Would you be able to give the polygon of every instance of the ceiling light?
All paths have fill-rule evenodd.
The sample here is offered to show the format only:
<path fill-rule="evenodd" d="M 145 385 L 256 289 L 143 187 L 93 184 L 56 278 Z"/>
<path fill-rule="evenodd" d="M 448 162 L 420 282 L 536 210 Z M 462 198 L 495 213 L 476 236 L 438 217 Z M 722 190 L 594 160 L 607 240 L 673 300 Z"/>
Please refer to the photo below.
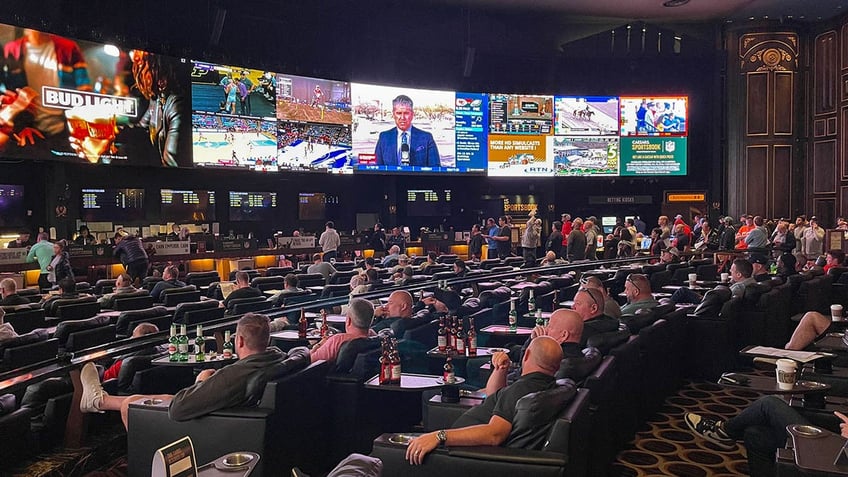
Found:
<path fill-rule="evenodd" d="M 687 4 L 691 1 L 689 0 L 665 0 L 667 1 L 663 2 L 663 6 L 668 7 L 679 7 Z"/>

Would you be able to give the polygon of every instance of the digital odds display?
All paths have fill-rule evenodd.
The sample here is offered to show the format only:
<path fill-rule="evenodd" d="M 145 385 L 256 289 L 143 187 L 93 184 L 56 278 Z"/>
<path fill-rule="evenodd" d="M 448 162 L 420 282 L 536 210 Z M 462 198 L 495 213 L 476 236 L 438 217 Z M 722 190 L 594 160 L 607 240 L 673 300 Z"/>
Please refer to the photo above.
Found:
<path fill-rule="evenodd" d="M 32 29 L 0 24 L 0 42 L 4 53 L 0 60 L 0 156 L 21 159 L 54 160 L 84 164 L 214 168 L 265 173 L 310 172 L 322 173 L 469 174 L 509 177 L 677 176 L 687 174 L 689 122 L 688 97 L 681 95 L 654 95 L 594 96 L 467 92 L 411 88 L 308 77 L 254 69 L 247 65 L 214 63 L 175 58 L 109 44 L 81 41 Z M 244 211 L 238 220 L 250 220 L 268 211 Z"/>

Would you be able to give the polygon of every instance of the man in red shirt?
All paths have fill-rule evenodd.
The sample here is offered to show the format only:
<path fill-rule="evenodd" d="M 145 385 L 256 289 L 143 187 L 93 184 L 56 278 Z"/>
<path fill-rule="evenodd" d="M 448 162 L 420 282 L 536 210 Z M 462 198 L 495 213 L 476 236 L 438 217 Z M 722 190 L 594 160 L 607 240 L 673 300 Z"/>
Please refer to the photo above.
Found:
<path fill-rule="evenodd" d="M 339 351 L 344 343 L 359 338 L 364 338 L 375 335 L 370 329 L 374 314 L 374 309 L 371 303 L 364 299 L 358 298 L 352 298 L 349 303 L 347 311 L 345 326 L 345 333 L 338 333 L 328 338 L 324 338 L 312 348 L 311 357 L 312 362 L 323 360 L 334 362 L 338 355 Z"/>
<path fill-rule="evenodd" d="M 568 239 L 568 235 L 572 229 L 572 222 L 570 214 L 566 213 L 561 214 L 562 227 L 561 231 L 562 235 L 562 243 L 563 247 L 567 246 Z"/>

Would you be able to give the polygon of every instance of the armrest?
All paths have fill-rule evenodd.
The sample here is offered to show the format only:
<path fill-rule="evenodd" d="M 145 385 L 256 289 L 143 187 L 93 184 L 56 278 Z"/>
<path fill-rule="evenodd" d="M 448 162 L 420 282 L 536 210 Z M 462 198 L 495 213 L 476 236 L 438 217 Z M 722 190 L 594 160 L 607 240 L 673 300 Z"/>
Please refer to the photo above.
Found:
<path fill-rule="evenodd" d="M 493 446 L 475 446 L 471 447 L 458 447 L 448 448 L 448 455 L 454 457 L 458 457 L 474 459 L 481 459 L 500 462 L 512 462 L 531 465 L 565 466 L 568 462 L 566 456 L 560 453 Z"/>
<path fill-rule="evenodd" d="M 233 407 L 216 411 L 209 414 L 209 416 L 246 418 L 244 419 L 253 418 L 264 419 L 271 415 L 274 411 L 272 409 L 257 407 Z"/>

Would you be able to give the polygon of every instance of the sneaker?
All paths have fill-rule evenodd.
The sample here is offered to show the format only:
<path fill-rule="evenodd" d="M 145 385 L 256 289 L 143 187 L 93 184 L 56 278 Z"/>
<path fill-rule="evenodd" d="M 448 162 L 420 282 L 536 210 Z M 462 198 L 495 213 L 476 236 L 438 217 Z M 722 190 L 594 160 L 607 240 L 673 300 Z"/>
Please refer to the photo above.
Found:
<path fill-rule="evenodd" d="M 99 375 L 93 363 L 89 362 L 82 367 L 80 374 L 80 378 L 83 390 L 80 402 L 80 410 L 84 413 L 90 413 L 103 412 L 100 408 L 103 399 L 107 394 L 103 389 L 101 385 Z"/>
<path fill-rule="evenodd" d="M 707 418 L 694 413 L 686 413 L 684 418 L 688 426 L 692 431 L 721 448 L 725 450 L 733 450 L 736 442 L 727 435 L 722 426 L 723 422 L 718 420 Z"/>

